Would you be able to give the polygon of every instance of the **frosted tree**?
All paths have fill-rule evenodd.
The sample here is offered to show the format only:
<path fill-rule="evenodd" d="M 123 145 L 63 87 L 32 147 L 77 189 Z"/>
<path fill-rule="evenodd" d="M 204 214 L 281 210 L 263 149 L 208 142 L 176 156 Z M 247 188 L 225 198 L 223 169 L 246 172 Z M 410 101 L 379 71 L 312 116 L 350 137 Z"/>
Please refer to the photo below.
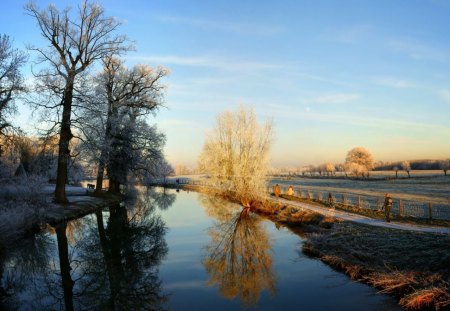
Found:
<path fill-rule="evenodd" d="M 411 167 L 410 162 L 405 160 L 406 161 L 402 161 L 401 166 L 402 169 L 407 172 L 408 176 L 408 178 L 410 177 L 410 173 Z"/>
<path fill-rule="evenodd" d="M 352 168 L 347 170 L 355 172 L 353 173 L 359 172 L 356 174 L 363 174 L 366 172 L 370 171 L 373 167 L 374 160 L 372 154 L 365 148 L 361 147 L 357 147 L 348 151 L 346 158 L 345 165 Z"/>
<path fill-rule="evenodd" d="M 358 175 L 364 176 L 364 175 L 367 171 L 366 167 L 365 167 L 362 165 L 354 162 L 350 162 L 345 164 L 345 170 L 356 176 L 360 176 Z"/>
<path fill-rule="evenodd" d="M 199 168 L 209 176 L 211 182 L 222 194 L 238 201 L 246 208 L 250 208 L 253 201 L 261 200 L 265 196 L 266 188 L 266 176 L 268 168 L 268 159 L 272 138 L 272 121 L 267 121 L 260 125 L 252 108 L 245 109 L 242 105 L 237 112 L 225 112 L 218 115 L 216 126 L 207 136 L 200 157 Z"/>
<path fill-rule="evenodd" d="M 447 171 L 450 170 L 450 159 L 445 159 L 447 160 L 443 160 L 439 161 L 439 167 L 442 171 L 443 170 L 445 176 L 447 176 Z"/>
<path fill-rule="evenodd" d="M 6 130 L 11 127 L 11 123 L 9 119 L 15 113 L 16 109 L 14 104 L 14 100 L 17 95 L 25 90 L 23 83 L 23 78 L 20 69 L 26 62 L 26 55 L 22 52 L 13 48 L 9 37 L 5 35 L 0 35 L 0 136 L 6 134 Z"/>
<path fill-rule="evenodd" d="M 336 170 L 336 168 L 334 164 L 330 162 L 324 164 L 324 169 L 327 173 L 328 176 L 333 175 Z"/>
<path fill-rule="evenodd" d="M 77 12 L 72 16 L 70 9 L 60 11 L 53 4 L 43 10 L 39 9 L 34 2 L 29 2 L 25 7 L 27 14 L 33 17 L 36 21 L 41 35 L 48 44 L 46 48 L 30 46 L 29 49 L 36 52 L 39 56 L 38 62 L 47 66 L 37 73 L 37 78 L 41 80 L 51 95 L 52 101 L 35 100 L 36 105 L 57 112 L 55 127 L 59 127 L 59 148 L 57 174 L 55 192 L 55 201 L 61 203 L 67 203 L 65 188 L 70 160 L 70 152 L 69 145 L 73 135 L 71 126 L 72 120 L 73 101 L 76 87 L 79 83 L 79 77 L 97 61 L 112 53 L 119 53 L 125 49 L 126 37 L 114 34 L 120 23 L 114 18 L 105 16 L 103 7 L 93 2 L 84 1 L 79 7 Z"/>
<path fill-rule="evenodd" d="M 103 58 L 103 72 L 96 77 L 97 92 L 98 96 L 97 100 L 106 105 L 105 125 L 103 146 L 100 154 L 97 178 L 97 192 L 101 190 L 103 178 L 104 171 L 108 163 L 108 153 L 115 141 L 114 132 L 118 128 L 116 123 L 123 119 L 124 114 L 131 114 L 131 120 L 135 120 L 144 115 L 155 112 L 163 103 L 163 95 L 164 87 L 160 82 L 161 78 L 168 75 L 168 70 L 162 67 L 154 69 L 146 65 L 137 65 L 130 69 L 125 67 L 121 59 L 111 56 Z"/>

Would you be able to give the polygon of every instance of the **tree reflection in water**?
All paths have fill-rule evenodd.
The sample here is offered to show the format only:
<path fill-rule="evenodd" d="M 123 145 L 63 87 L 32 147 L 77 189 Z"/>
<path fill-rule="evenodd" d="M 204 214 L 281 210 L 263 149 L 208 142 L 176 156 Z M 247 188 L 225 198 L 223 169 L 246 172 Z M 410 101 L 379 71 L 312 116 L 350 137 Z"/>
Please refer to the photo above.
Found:
<path fill-rule="evenodd" d="M 255 305 L 258 301 L 262 292 L 266 289 L 271 295 L 275 293 L 275 276 L 272 270 L 271 246 L 268 235 L 262 226 L 261 219 L 257 215 L 249 214 L 235 208 L 236 205 L 213 198 L 202 196 L 201 201 L 208 215 L 217 218 L 217 223 L 207 231 L 211 238 L 211 242 L 206 249 L 206 254 L 203 260 L 203 264 L 210 276 L 208 285 L 217 285 L 222 295 L 230 299 L 239 297 L 245 307 Z"/>
<path fill-rule="evenodd" d="M 155 206 L 151 204 L 146 196 L 137 196 L 127 203 L 128 208 L 123 205 L 112 206 L 109 210 L 109 215 L 100 211 L 75 222 L 63 223 L 57 225 L 49 231 L 57 234 L 58 258 L 53 258 L 49 255 L 54 246 L 36 249 L 25 262 L 21 263 L 20 270 L 11 270 L 12 263 L 20 258 L 15 255 L 7 263 L 0 261 L 4 266 L 0 267 L 0 271 L 8 265 L 7 274 L 14 275 L 17 280 L 8 283 L 8 292 L 13 295 L 5 301 L 2 307 L 14 310 L 16 306 L 24 307 L 24 297 L 28 297 L 27 305 L 32 309 L 63 309 L 150 310 L 160 310 L 167 297 L 162 294 L 161 282 L 158 277 L 158 266 L 167 253 L 167 246 L 165 240 L 166 227 L 160 216 L 155 214 Z M 73 224 L 78 224 L 83 233 Z M 5 284 L 6 277 L 0 281 Z"/>
<path fill-rule="evenodd" d="M 147 190 L 147 194 L 158 207 L 158 208 L 162 210 L 166 210 L 171 206 L 173 205 L 176 199 L 176 194 L 167 192 L 165 188 L 159 188 L 149 187 Z"/>

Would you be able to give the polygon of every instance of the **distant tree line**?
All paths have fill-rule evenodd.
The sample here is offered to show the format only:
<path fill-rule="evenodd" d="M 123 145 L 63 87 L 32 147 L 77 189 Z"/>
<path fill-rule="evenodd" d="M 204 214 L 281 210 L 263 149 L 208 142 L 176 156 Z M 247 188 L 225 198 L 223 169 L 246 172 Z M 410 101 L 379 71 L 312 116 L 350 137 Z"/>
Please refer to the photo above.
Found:
<path fill-rule="evenodd" d="M 398 171 L 403 171 L 407 173 L 409 178 L 411 170 L 442 170 L 446 176 L 450 168 L 450 159 L 432 160 L 406 160 L 394 162 L 387 162 L 379 161 L 375 162 L 370 151 L 362 147 L 356 147 L 348 151 L 345 162 L 336 164 L 328 162 L 318 165 L 310 165 L 300 168 L 288 169 L 290 168 L 278 169 L 272 169 L 271 174 L 275 174 L 313 176 L 335 176 L 338 171 L 346 176 L 352 175 L 358 177 L 370 177 L 370 171 L 395 171 L 397 178 L 398 176 Z"/>
<path fill-rule="evenodd" d="M 438 170 L 442 169 L 443 163 L 443 162 L 448 161 L 450 160 L 450 159 L 446 160 L 412 160 L 408 161 L 410 165 L 410 169 L 413 170 Z M 379 161 L 381 162 L 376 162 L 375 165 L 374 170 L 379 171 L 394 170 L 397 168 L 401 168 L 404 161 L 392 162 L 385 162 Z"/>

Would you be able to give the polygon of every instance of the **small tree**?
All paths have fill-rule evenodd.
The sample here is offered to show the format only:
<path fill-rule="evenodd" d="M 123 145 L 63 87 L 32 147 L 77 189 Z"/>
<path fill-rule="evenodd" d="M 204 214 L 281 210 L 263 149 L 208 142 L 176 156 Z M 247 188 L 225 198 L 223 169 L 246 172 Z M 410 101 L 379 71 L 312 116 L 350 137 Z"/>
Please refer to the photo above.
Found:
<path fill-rule="evenodd" d="M 446 159 L 448 160 L 443 160 L 439 161 L 439 168 L 443 170 L 445 176 L 447 176 L 447 172 L 450 168 L 450 159 Z"/>
<path fill-rule="evenodd" d="M 357 172 L 363 174 L 368 171 L 370 171 L 373 167 L 373 163 L 374 161 L 372 155 L 366 148 L 361 147 L 357 147 L 352 149 L 347 153 L 345 165 L 352 167 L 350 171 Z"/>
<path fill-rule="evenodd" d="M 411 167 L 410 162 L 405 160 L 405 162 L 404 160 L 401 164 L 402 169 L 407 172 L 408 176 L 409 179 L 410 177 L 410 173 Z"/>
<path fill-rule="evenodd" d="M 237 200 L 246 208 L 250 208 L 252 201 L 259 200 L 265 195 L 266 187 L 266 175 L 268 168 L 268 158 L 272 137 L 272 121 L 267 121 L 263 126 L 257 122 L 255 113 L 252 108 L 246 109 L 241 106 L 237 112 L 225 112 L 218 115 L 216 127 L 207 137 L 199 161 L 199 166 L 205 173 L 209 175 L 212 183 L 221 190 L 222 193 Z"/>
<path fill-rule="evenodd" d="M 394 166 L 393 168 L 394 172 L 395 170 L 396 178 L 398 178 L 398 173 L 399 167 L 398 166 Z"/>
<path fill-rule="evenodd" d="M 324 168 L 328 175 L 329 176 L 334 174 L 336 170 L 336 168 L 334 164 L 329 162 L 324 164 Z"/>

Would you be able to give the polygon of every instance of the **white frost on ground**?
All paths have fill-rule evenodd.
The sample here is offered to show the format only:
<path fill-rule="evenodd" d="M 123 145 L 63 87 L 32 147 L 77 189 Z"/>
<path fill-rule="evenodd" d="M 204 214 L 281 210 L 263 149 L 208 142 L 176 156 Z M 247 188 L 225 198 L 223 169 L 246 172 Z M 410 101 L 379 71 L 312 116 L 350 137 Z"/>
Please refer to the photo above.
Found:
<path fill-rule="evenodd" d="M 276 202 L 294 206 L 304 209 L 316 212 L 323 215 L 340 219 L 368 225 L 403 230 L 423 232 L 434 233 L 450 234 L 450 228 L 419 225 L 394 222 L 387 223 L 385 220 L 375 219 L 361 215 L 356 214 L 334 209 L 330 208 L 325 208 L 319 207 L 305 203 L 286 200 L 286 199 L 279 198 L 277 199 L 272 199 Z"/>

